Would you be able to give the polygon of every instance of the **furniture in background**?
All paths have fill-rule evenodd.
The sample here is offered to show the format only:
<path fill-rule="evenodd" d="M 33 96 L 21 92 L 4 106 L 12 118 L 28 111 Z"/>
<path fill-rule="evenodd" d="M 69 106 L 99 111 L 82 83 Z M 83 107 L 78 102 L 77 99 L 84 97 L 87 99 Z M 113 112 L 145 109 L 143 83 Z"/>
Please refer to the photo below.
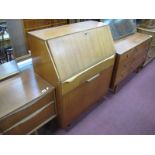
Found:
<path fill-rule="evenodd" d="M 111 83 L 111 87 L 114 92 L 116 92 L 119 84 L 120 84 L 120 82 L 126 78 L 129 74 L 143 66 L 144 62 L 145 62 L 150 45 L 152 36 L 149 35 L 140 33 L 136 33 L 121 39 L 114 42 L 116 50 L 116 57 L 115 64 L 113 72 L 113 75 Z"/>
<path fill-rule="evenodd" d="M 141 19 L 140 23 L 139 24 L 140 27 L 148 29 L 152 29 L 155 28 L 155 19 Z"/>
<path fill-rule="evenodd" d="M 118 86 L 128 75 L 134 71 L 135 71 L 142 67 L 146 59 L 148 51 L 150 46 L 151 36 L 149 35 L 137 33 L 136 20 L 132 19 L 112 19 L 108 20 L 103 20 L 104 23 L 109 25 L 111 30 L 114 41 L 114 43 L 116 51 L 116 56 L 115 63 L 113 71 L 113 74 L 110 86 L 114 93 L 117 91 Z"/>
<path fill-rule="evenodd" d="M 26 43 L 25 34 L 23 27 L 23 20 L 21 19 L 7 19 L 4 21 L 6 21 L 9 34 L 9 35 L 11 39 L 13 49 L 14 53 L 14 55 L 17 61 L 26 57 L 27 57 L 28 53 L 29 55 Z"/>
<path fill-rule="evenodd" d="M 56 89 L 56 96 L 58 112 L 58 119 L 61 127 L 66 128 L 85 111 L 94 104 L 106 94 L 108 90 L 110 83 L 115 57 L 115 50 L 114 46 L 113 41 L 109 27 L 100 22 L 92 21 L 87 21 L 58 27 L 54 28 L 42 29 L 43 30 L 29 32 L 28 38 L 29 42 L 29 46 L 32 54 L 34 70 L 38 74 L 43 78 L 53 85 Z"/>
<path fill-rule="evenodd" d="M 29 44 L 28 46 L 27 35 L 28 33 L 27 32 L 35 30 L 43 29 L 46 28 L 59 26 L 64 25 L 69 23 L 70 22 L 66 19 L 23 19 L 23 26 L 26 38 L 27 45 L 28 47 L 27 47 L 29 51 Z"/>
<path fill-rule="evenodd" d="M 31 134 L 41 127 L 42 126 L 51 120 L 56 116 L 55 97 L 54 87 L 53 87 L 39 76 L 34 74 L 34 73 L 33 69 L 28 69 L 24 71 L 23 71 L 19 74 L 11 78 L 1 81 L 0 86 L 0 134 L 15 135 L 22 134 Z"/>
<path fill-rule="evenodd" d="M 139 27 L 137 28 L 138 32 L 150 35 L 152 36 L 151 46 L 148 53 L 147 58 L 145 62 L 146 65 L 148 63 L 155 58 L 155 28 L 147 28 Z"/>
<path fill-rule="evenodd" d="M 10 61 L 14 59 L 13 52 L 12 44 L 11 43 L 10 36 L 8 32 L 7 26 L 5 21 L 1 22 L 3 21 L 0 21 L 0 64 L 2 64 Z"/>
<path fill-rule="evenodd" d="M 128 19 L 102 19 L 101 21 L 104 23 L 109 25 L 111 30 L 112 36 L 114 40 L 117 40 L 127 36 L 133 34 L 137 31 L 136 26 L 136 20 Z"/>

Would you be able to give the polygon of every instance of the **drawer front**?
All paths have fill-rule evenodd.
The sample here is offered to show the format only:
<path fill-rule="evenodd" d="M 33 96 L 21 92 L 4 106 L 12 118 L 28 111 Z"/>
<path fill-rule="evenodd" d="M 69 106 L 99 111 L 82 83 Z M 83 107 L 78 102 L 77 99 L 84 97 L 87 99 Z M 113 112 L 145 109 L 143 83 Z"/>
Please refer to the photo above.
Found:
<path fill-rule="evenodd" d="M 134 51 L 135 53 L 135 48 L 132 49 L 125 53 L 121 55 L 119 55 L 119 63 L 123 63 L 124 65 L 124 62 L 130 62 L 132 58 Z"/>
<path fill-rule="evenodd" d="M 92 77 L 98 73 L 109 67 L 114 65 L 115 55 L 112 56 L 106 60 L 104 60 L 100 63 L 99 63 L 83 72 L 77 75 L 78 76 L 74 78 L 63 83 L 61 87 L 62 93 L 62 95 L 64 95 L 71 91 L 82 84 L 88 79 Z"/>
<path fill-rule="evenodd" d="M 100 99 L 107 93 L 109 86 L 111 78 L 112 71 L 113 67 L 109 67 L 102 72 L 97 74 L 91 78 L 86 80 L 85 83 L 82 84 L 78 87 L 73 90 L 62 97 L 62 111 L 60 115 L 61 122 L 61 126 L 64 128 L 71 123 L 75 119 L 80 116 L 80 114 L 86 110 L 90 106 Z"/>
<path fill-rule="evenodd" d="M 0 132 L 2 132 L 10 127 L 23 119 L 29 115 L 30 115 L 47 104 L 52 101 L 53 103 L 54 101 L 54 97 L 53 93 L 49 93 L 47 94 L 42 98 L 37 101 L 36 101 L 32 104 L 30 103 L 29 105 L 22 108 L 14 112 L 10 115 L 1 120 L 0 121 Z"/>
<path fill-rule="evenodd" d="M 54 117 L 56 113 L 55 110 L 55 105 L 50 103 L 46 105 L 29 116 L 22 120 L 12 127 L 6 131 L 5 130 L 4 134 L 11 135 L 25 134 L 29 134 L 35 131 L 36 128 L 41 126 L 45 123 L 46 123 Z"/>
<path fill-rule="evenodd" d="M 147 51 L 149 49 L 151 41 L 151 39 L 150 39 L 146 41 L 136 47 L 138 49 L 136 50 L 143 51 Z"/>

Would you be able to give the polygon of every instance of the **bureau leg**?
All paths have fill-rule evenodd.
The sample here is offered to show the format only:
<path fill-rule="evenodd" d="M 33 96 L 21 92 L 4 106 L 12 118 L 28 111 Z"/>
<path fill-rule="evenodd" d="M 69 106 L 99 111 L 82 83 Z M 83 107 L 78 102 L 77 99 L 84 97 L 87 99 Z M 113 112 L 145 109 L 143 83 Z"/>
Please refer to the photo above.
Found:
<path fill-rule="evenodd" d="M 118 85 L 116 85 L 113 90 L 113 93 L 116 94 L 118 90 Z"/>
<path fill-rule="evenodd" d="M 138 67 L 136 71 L 136 73 L 138 73 L 143 69 L 143 65 L 139 67 Z"/>
<path fill-rule="evenodd" d="M 140 68 L 139 66 L 136 70 L 136 73 L 139 73 L 140 72 Z"/>

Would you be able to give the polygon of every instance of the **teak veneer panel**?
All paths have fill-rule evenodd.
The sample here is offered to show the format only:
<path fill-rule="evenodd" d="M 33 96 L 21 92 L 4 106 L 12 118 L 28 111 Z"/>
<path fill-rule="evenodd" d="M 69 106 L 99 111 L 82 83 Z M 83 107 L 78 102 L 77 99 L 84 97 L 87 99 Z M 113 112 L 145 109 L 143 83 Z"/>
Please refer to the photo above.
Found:
<path fill-rule="evenodd" d="M 29 42 L 29 46 L 32 52 L 33 62 L 34 69 L 36 73 L 42 76 L 43 78 L 54 86 L 56 87 L 58 85 L 59 77 L 55 68 L 55 65 L 53 61 L 52 60 L 51 55 L 48 49 L 46 42 L 45 42 L 30 35 L 28 37 Z"/>
<path fill-rule="evenodd" d="M 113 41 L 111 36 L 110 33 L 109 27 L 105 26 L 104 28 L 100 28 L 89 30 L 85 32 L 81 32 L 64 36 L 49 40 L 48 43 L 51 52 L 59 74 L 61 82 L 62 81 L 64 81 L 71 77 L 101 61 L 113 55 L 115 50 L 113 45 L 112 47 L 111 45 Z"/>
<path fill-rule="evenodd" d="M 81 114 L 98 101 L 104 96 L 105 96 L 108 90 L 111 78 L 113 66 L 111 65 L 103 71 L 102 71 L 97 74 L 98 76 L 90 82 L 87 80 L 82 84 L 73 90 L 66 94 L 64 96 L 62 99 L 62 104 L 63 108 L 62 109 L 62 113 L 60 117 L 61 126 L 64 127 L 65 127 L 73 122 L 73 120 L 77 119 L 79 116 L 79 114 Z"/>

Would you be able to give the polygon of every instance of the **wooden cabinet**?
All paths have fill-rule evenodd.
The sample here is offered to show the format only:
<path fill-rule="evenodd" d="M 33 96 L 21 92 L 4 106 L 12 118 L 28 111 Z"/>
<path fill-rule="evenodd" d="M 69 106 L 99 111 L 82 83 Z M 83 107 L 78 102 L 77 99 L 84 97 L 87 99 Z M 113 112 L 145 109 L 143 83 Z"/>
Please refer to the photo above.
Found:
<path fill-rule="evenodd" d="M 138 27 L 137 31 L 138 29 L 138 32 L 150 35 L 152 36 L 151 46 L 148 53 L 147 58 L 145 62 L 146 65 L 148 63 L 155 58 L 155 28 L 148 28 Z"/>
<path fill-rule="evenodd" d="M 0 134 L 13 134 L 11 135 L 18 134 L 31 134 L 46 123 L 53 119 L 56 115 L 55 99 L 55 95 L 54 88 L 40 77 L 39 76 L 34 74 L 33 70 L 27 70 L 11 78 L 1 82 L 0 91 Z"/>
<path fill-rule="evenodd" d="M 56 87 L 56 95 L 58 111 L 58 117 L 61 127 L 66 127 L 76 119 L 83 112 L 88 109 L 88 107 L 95 103 L 98 100 L 105 95 L 109 87 L 115 55 L 115 50 L 112 37 L 108 26 L 102 23 L 94 21 L 89 21 L 73 24 L 71 24 L 55 28 L 50 28 L 42 30 L 30 32 L 28 37 L 29 41 L 30 49 L 32 53 L 34 70 L 37 73 L 49 82 Z"/>
<path fill-rule="evenodd" d="M 115 68 L 114 66 L 113 76 L 111 84 L 111 88 L 115 91 L 120 82 L 126 78 L 129 74 L 136 70 L 143 65 L 146 59 L 149 48 L 150 47 L 151 37 L 150 35 L 140 34 L 141 33 L 136 33 L 132 35 L 122 39 L 115 41 L 116 55 Z"/>

